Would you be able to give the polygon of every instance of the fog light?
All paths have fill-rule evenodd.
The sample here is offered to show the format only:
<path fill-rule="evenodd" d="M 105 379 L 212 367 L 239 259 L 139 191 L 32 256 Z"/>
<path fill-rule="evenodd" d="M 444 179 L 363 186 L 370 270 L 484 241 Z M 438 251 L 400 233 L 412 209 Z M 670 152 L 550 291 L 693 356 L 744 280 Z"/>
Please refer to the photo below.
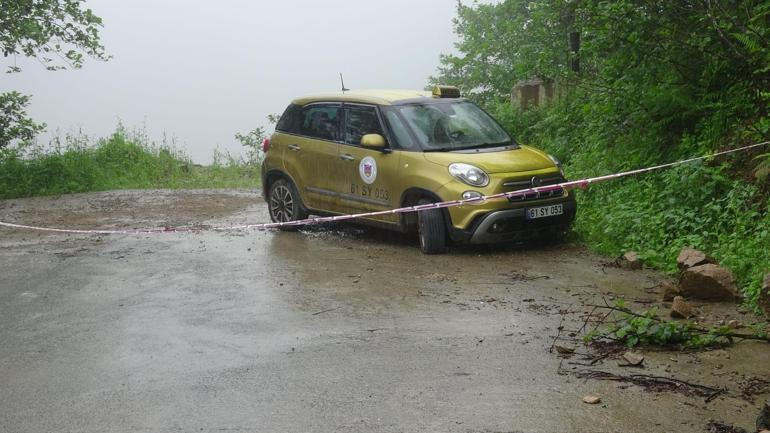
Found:
<path fill-rule="evenodd" d="M 482 198 L 483 196 L 484 195 L 477 191 L 467 191 L 462 194 L 462 198 L 465 200 L 475 200 L 468 203 L 469 204 L 479 204 L 485 202 Z"/>

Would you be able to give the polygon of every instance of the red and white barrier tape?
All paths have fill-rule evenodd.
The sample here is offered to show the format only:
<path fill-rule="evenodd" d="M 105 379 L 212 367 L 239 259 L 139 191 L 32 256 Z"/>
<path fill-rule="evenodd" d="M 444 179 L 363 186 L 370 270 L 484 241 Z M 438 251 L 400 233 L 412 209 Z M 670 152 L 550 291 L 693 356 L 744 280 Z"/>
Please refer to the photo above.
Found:
<path fill-rule="evenodd" d="M 295 221 L 276 223 L 265 223 L 215 227 L 194 226 L 190 227 L 174 227 L 131 229 L 90 230 L 51 228 L 26 225 L 4 222 L 0 221 L 0 227 L 60 233 L 79 234 L 117 234 L 136 235 L 162 233 L 197 232 L 206 230 L 219 231 L 250 230 L 249 229 L 263 230 L 287 226 L 308 225 L 387 215 L 421 211 L 430 209 L 445 208 L 481 202 L 489 200 L 507 199 L 533 193 L 545 192 L 560 189 L 568 190 L 578 188 L 586 189 L 592 184 L 625 177 L 633 176 L 719 156 L 738 152 L 770 144 L 770 140 L 751 145 L 669 163 L 618 173 L 549 185 L 467 199 L 462 199 L 404 207 L 388 210 L 336 216 L 309 218 Z"/>

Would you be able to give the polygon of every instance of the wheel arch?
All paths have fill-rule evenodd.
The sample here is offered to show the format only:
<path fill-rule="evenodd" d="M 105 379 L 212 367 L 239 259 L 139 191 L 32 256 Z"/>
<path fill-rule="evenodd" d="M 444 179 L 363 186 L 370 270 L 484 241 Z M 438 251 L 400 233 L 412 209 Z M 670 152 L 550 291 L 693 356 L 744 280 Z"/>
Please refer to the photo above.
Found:
<path fill-rule="evenodd" d="M 438 195 L 431 191 L 422 188 L 412 187 L 403 192 L 400 199 L 400 207 L 414 206 L 422 199 L 427 199 L 433 202 L 439 202 L 443 201 Z M 400 224 L 404 227 L 405 231 L 416 231 L 417 225 L 417 212 L 406 212 L 401 214 L 401 219 Z M 447 228 L 452 227 L 451 217 L 447 209 L 442 207 L 441 211 Z"/>
<path fill-rule="evenodd" d="M 263 197 L 266 201 L 271 184 L 280 179 L 285 179 L 292 183 L 296 190 L 296 184 L 290 175 L 278 169 L 274 169 L 265 173 L 262 188 Z"/>

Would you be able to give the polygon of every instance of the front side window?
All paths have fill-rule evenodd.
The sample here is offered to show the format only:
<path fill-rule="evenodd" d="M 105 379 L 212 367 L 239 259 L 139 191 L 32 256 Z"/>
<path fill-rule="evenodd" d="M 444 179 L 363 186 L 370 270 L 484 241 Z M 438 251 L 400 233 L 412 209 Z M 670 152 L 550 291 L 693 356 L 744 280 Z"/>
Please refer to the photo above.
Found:
<path fill-rule="evenodd" d="M 395 137 L 398 147 L 405 150 L 416 151 L 420 150 L 419 144 L 415 143 L 409 133 L 408 127 L 404 123 L 396 112 L 392 110 L 384 110 L 383 114 L 389 127 L 388 128 Z"/>
<path fill-rule="evenodd" d="M 371 134 L 375 134 L 384 135 L 383 131 L 378 118 L 375 108 L 366 106 L 348 106 L 345 108 L 346 116 L 344 134 L 344 139 L 345 143 L 353 145 L 360 145 L 361 139 L 364 135 Z"/>
<path fill-rule="evenodd" d="M 339 134 L 340 116 L 341 109 L 339 106 L 314 104 L 309 106 L 303 107 L 301 115 L 301 123 L 299 126 L 301 136 L 302 135 L 325 140 L 336 141 L 340 140 Z"/>
<path fill-rule="evenodd" d="M 439 103 L 411 104 L 388 107 L 388 110 L 397 113 L 409 127 L 413 135 L 424 151 L 447 151 L 500 146 L 512 144 L 512 139 L 490 116 L 473 103 L 466 101 L 452 101 Z"/>

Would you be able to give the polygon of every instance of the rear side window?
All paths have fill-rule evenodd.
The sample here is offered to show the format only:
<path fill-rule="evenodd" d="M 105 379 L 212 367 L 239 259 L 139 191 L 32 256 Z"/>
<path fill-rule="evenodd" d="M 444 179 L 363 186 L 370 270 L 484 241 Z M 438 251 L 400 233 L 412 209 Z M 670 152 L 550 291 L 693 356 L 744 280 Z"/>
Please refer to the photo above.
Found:
<path fill-rule="evenodd" d="M 299 134 L 320 139 L 334 141 L 340 141 L 340 120 L 341 108 L 337 106 L 313 104 L 302 108 L 300 116 L 301 120 L 299 127 Z"/>
<path fill-rule="evenodd" d="M 360 106 L 347 106 L 345 109 L 346 113 L 345 128 L 345 143 L 355 145 L 360 145 L 361 139 L 365 134 L 379 134 L 384 136 L 383 130 L 380 124 L 376 111 L 374 107 Z"/>
<path fill-rule="evenodd" d="M 290 104 L 285 111 L 276 125 L 276 130 L 284 132 L 297 134 L 300 133 L 299 126 L 301 123 L 301 115 L 302 107 L 294 104 Z"/>

